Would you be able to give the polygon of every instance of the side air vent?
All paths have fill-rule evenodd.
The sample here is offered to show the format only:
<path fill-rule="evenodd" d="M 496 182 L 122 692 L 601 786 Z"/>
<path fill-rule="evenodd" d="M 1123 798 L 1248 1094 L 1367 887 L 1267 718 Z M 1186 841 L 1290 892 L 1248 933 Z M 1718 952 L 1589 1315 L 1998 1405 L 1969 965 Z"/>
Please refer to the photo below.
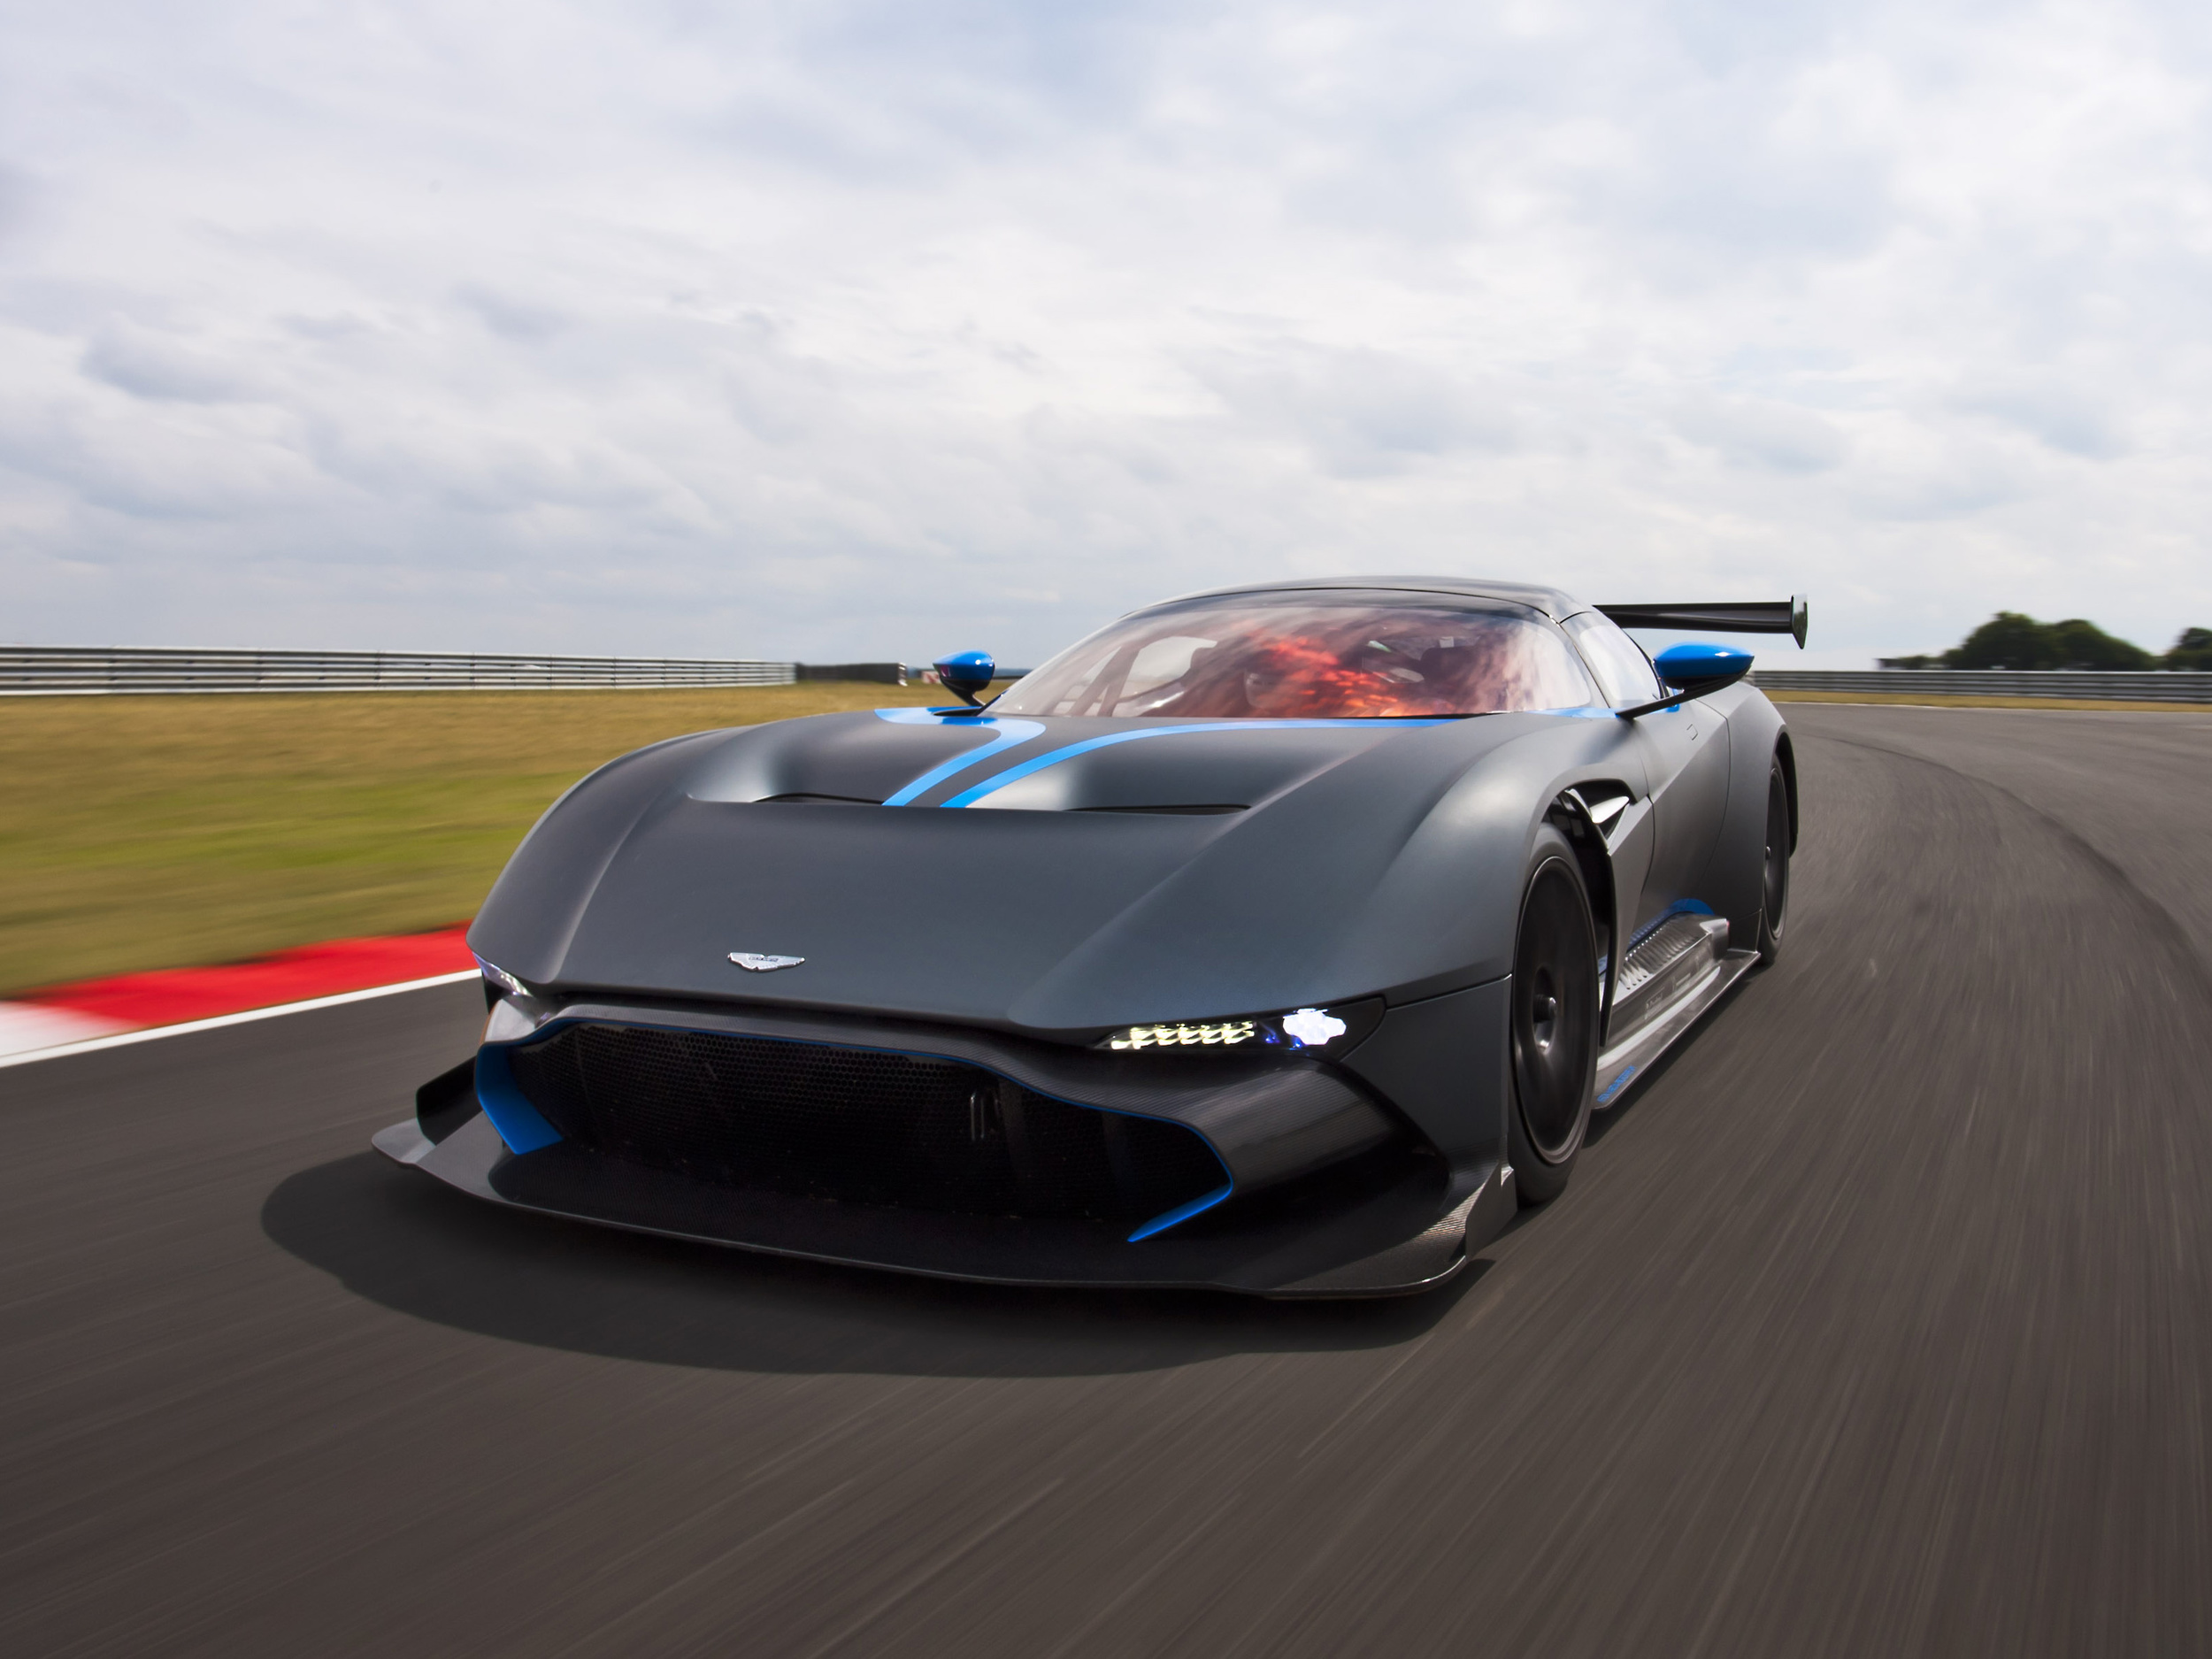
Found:
<path fill-rule="evenodd" d="M 1578 785 L 1567 793 L 1580 801 L 1592 823 L 1609 838 L 1624 812 L 1633 802 L 1633 792 L 1624 784 L 1611 780 L 1597 780 Z"/>

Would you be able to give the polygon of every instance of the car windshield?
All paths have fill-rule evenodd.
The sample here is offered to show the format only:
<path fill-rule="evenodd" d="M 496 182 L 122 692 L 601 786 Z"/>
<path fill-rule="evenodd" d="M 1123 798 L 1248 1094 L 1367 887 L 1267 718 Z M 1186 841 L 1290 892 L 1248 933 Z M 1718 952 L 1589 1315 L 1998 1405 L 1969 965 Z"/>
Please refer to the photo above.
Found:
<path fill-rule="evenodd" d="M 1574 651 L 1557 627 L 1517 607 L 1364 595 L 1297 592 L 1244 595 L 1162 607 L 1121 619 L 1033 672 L 995 702 L 995 714 L 1350 718 L 1464 715 L 1589 706 L 1597 695 Z"/>

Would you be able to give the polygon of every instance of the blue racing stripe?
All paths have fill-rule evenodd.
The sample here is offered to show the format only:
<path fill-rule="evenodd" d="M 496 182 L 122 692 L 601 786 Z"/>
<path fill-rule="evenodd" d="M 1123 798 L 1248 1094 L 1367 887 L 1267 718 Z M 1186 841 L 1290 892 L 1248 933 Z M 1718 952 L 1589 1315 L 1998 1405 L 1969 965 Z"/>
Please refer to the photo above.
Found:
<path fill-rule="evenodd" d="M 993 727 L 993 741 L 956 756 L 916 778 L 883 802 L 886 806 L 903 806 L 951 776 L 981 762 L 1006 748 L 1043 733 L 1045 726 L 1034 720 L 1001 719 L 991 717 L 934 717 L 924 710 L 902 708 L 875 710 L 879 718 L 900 724 L 958 725 L 963 727 Z"/>
<path fill-rule="evenodd" d="M 946 808 L 964 808 L 1020 779 L 1086 752 L 1128 741 L 1189 733 L 1280 729 L 1302 729 L 1372 726 L 1383 722 L 1355 719 L 1244 719 L 1227 722 L 1155 726 L 1108 733 L 1045 753 L 1003 772 L 940 803 Z M 1455 723 L 1449 718 L 1395 719 L 1386 722 L 1393 728 L 1422 727 Z"/>

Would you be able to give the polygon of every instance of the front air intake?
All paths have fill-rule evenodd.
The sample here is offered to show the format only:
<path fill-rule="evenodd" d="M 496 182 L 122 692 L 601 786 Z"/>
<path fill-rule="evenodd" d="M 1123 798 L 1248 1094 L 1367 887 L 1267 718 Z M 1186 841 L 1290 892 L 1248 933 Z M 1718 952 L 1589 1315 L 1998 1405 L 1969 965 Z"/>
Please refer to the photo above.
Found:
<path fill-rule="evenodd" d="M 966 1214 L 1139 1221 L 1194 1202 L 1227 1182 L 1212 1149 L 1195 1133 L 1164 1120 L 1095 1110 L 1041 1096 L 978 1067 L 949 1060 L 806 1042 L 587 1022 L 509 1052 L 515 1084 L 565 1139 L 600 1156 L 688 1177 L 704 1183 L 865 1205 Z"/>

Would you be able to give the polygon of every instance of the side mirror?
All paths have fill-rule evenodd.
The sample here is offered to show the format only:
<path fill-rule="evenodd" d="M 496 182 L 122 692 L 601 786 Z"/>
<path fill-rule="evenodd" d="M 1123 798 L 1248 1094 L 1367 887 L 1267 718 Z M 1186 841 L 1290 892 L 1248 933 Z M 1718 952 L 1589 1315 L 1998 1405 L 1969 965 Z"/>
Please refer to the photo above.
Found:
<path fill-rule="evenodd" d="M 942 685 L 972 708 L 981 706 L 976 695 L 987 689 L 995 677 L 995 666 L 994 659 L 987 652 L 972 650 L 954 654 L 940 658 L 933 664 Z"/>
<path fill-rule="evenodd" d="M 1665 649 L 1654 661 L 1663 682 L 1682 695 L 1668 696 L 1640 706 L 1617 711 L 1621 718 L 1631 719 L 1678 704 L 1683 695 L 1698 696 L 1723 688 L 1747 675 L 1755 661 L 1752 655 L 1727 646 L 1699 642 L 1678 644 Z"/>
<path fill-rule="evenodd" d="M 1655 664 L 1664 684 L 1695 695 L 1714 691 L 1747 675 L 1754 664 L 1753 655 L 1724 645 L 1698 642 L 1677 644 L 1660 653 Z"/>

